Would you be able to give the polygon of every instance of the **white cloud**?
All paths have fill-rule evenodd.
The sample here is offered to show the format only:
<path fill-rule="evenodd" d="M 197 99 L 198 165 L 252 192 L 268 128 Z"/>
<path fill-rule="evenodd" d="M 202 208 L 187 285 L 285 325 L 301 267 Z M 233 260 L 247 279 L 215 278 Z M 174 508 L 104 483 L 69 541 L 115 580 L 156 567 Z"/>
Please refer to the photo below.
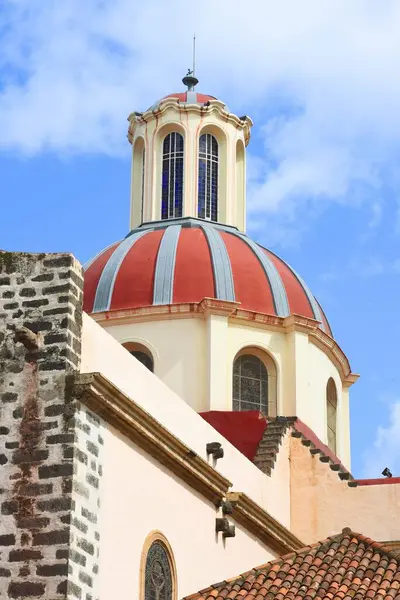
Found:
<path fill-rule="evenodd" d="M 389 418 L 389 422 L 387 426 L 378 426 L 374 441 L 372 445 L 364 455 L 364 464 L 363 477 L 368 478 L 373 478 L 380 477 L 382 471 L 385 467 L 389 468 L 394 476 L 400 476 L 400 400 L 391 405 Z"/>
<path fill-rule="evenodd" d="M 126 152 L 126 117 L 130 111 L 143 109 L 164 94 L 180 88 L 180 79 L 191 62 L 191 30 L 197 30 L 199 89 L 224 97 L 233 109 L 252 114 L 260 128 L 258 166 L 249 186 L 250 216 L 256 222 L 260 213 L 279 209 L 289 223 L 300 207 L 299 201 L 371 202 L 372 225 L 380 220 L 380 189 L 383 176 L 390 179 L 390 163 L 397 166 L 400 150 L 400 83 L 397 76 L 400 53 L 398 34 L 400 26 L 400 3 L 392 0 L 377 3 L 373 0 L 306 0 L 297 3 L 292 0 L 249 0 L 245 5 L 238 1 L 204 0 L 199 7 L 181 0 L 94 0 L 58 2 L 47 0 L 4 0 L 2 24 L 2 54 L 0 58 L 0 148 L 33 154 L 43 150 L 78 153 L 87 152 L 117 154 Z"/>

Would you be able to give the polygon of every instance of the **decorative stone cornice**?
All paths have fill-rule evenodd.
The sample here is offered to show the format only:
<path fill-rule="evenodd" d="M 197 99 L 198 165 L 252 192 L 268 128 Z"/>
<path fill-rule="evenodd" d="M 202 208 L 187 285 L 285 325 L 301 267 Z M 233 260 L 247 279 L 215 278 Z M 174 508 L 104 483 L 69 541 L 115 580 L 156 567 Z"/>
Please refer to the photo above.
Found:
<path fill-rule="evenodd" d="M 233 124 L 236 128 L 244 130 L 245 144 L 247 146 L 250 139 L 250 132 L 253 122 L 248 116 L 242 119 L 227 111 L 224 103 L 217 99 L 208 101 L 207 105 L 194 103 L 194 104 L 180 102 L 178 98 L 172 97 L 167 97 L 160 101 L 155 109 L 149 109 L 143 113 L 132 112 L 128 117 L 129 124 L 128 133 L 128 140 L 132 143 L 136 124 L 147 123 L 151 121 L 160 119 L 167 111 L 172 109 L 178 114 L 182 112 L 202 116 L 208 114 L 215 113 L 226 122 Z"/>
<path fill-rule="evenodd" d="M 219 315 L 228 317 L 232 316 L 240 305 L 240 303 L 214 299 L 210 298 L 204 298 L 199 305 L 199 309 L 204 315 L 206 317 L 209 315 Z"/>
<path fill-rule="evenodd" d="M 215 504 L 219 504 L 233 484 L 164 427 L 158 421 L 115 386 L 100 373 L 79 374 L 74 386 L 74 394 L 76 398 L 83 402 L 99 416 L 148 453 L 159 461 L 203 496 Z"/>
<path fill-rule="evenodd" d="M 188 303 L 165 305 L 155 305 L 133 309 L 118 310 L 92 314 L 93 319 L 103 326 L 114 322 L 119 325 L 130 323 L 165 320 L 184 318 L 204 318 L 211 314 L 218 314 L 227 316 L 232 323 L 243 321 L 248 326 L 259 327 L 288 334 L 294 332 L 307 333 L 309 341 L 322 350 L 335 365 L 339 372 L 344 387 L 350 387 L 360 376 L 352 373 L 348 359 L 336 341 L 322 330 L 319 326 L 319 322 L 314 319 L 295 314 L 289 316 L 285 318 L 241 309 L 239 303 L 207 298 L 199 303 Z"/>
<path fill-rule="evenodd" d="M 127 396 L 100 373 L 79 374 L 74 385 L 73 394 L 76 400 L 83 402 L 97 415 L 161 463 L 217 507 L 221 506 L 226 499 L 233 504 L 232 519 L 254 535 L 264 544 L 282 554 L 295 550 L 304 546 L 301 541 L 244 493 L 238 492 L 229 492 L 232 483 L 164 427 L 151 415 Z"/>
<path fill-rule="evenodd" d="M 229 492 L 227 495 L 227 500 L 232 503 L 233 508 L 232 517 L 235 521 L 252 533 L 266 545 L 276 551 L 281 555 L 301 549 L 305 544 L 301 541 L 285 527 L 264 510 L 255 502 L 245 494 L 241 492 Z"/>

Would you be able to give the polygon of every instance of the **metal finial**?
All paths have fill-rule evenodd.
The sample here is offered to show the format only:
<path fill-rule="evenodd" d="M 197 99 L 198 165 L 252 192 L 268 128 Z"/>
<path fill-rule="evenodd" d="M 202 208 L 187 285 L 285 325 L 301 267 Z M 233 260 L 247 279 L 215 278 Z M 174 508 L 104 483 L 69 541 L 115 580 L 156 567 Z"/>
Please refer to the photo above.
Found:
<path fill-rule="evenodd" d="M 198 82 L 198 80 L 195 76 L 195 66 L 196 44 L 196 37 L 194 34 L 193 41 L 193 68 L 192 70 L 188 69 L 187 75 L 182 79 L 182 82 L 187 86 L 188 90 L 189 91 L 193 91 Z"/>
<path fill-rule="evenodd" d="M 196 49 L 196 36 L 194 33 L 193 42 L 193 76 L 195 76 L 195 67 Z"/>

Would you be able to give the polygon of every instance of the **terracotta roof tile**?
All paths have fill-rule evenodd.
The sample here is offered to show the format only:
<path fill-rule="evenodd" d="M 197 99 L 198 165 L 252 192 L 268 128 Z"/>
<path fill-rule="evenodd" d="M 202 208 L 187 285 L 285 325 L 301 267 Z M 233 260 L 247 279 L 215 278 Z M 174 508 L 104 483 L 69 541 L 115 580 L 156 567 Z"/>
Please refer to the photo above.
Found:
<path fill-rule="evenodd" d="M 186 600 L 353 600 L 400 600 L 400 560 L 396 553 L 367 537 L 345 528 L 342 533 L 294 553 L 287 554 L 274 561 L 256 568 L 236 578 L 218 583 L 186 598 Z"/>

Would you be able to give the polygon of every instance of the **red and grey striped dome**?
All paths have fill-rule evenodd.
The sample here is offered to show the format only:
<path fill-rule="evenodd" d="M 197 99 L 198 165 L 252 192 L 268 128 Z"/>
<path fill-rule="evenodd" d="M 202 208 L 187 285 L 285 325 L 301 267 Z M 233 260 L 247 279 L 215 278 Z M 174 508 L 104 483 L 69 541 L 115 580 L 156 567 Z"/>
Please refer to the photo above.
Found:
<path fill-rule="evenodd" d="M 152 305 L 201 302 L 205 297 L 241 303 L 241 309 L 283 317 L 294 313 L 320 321 L 323 331 L 332 335 L 323 311 L 305 283 L 288 265 L 274 254 L 256 243 L 235 228 L 211 223 L 197 219 L 187 218 L 145 224 L 131 232 L 126 238 L 107 247 L 85 266 L 84 310 L 90 313 L 137 308 Z"/>

